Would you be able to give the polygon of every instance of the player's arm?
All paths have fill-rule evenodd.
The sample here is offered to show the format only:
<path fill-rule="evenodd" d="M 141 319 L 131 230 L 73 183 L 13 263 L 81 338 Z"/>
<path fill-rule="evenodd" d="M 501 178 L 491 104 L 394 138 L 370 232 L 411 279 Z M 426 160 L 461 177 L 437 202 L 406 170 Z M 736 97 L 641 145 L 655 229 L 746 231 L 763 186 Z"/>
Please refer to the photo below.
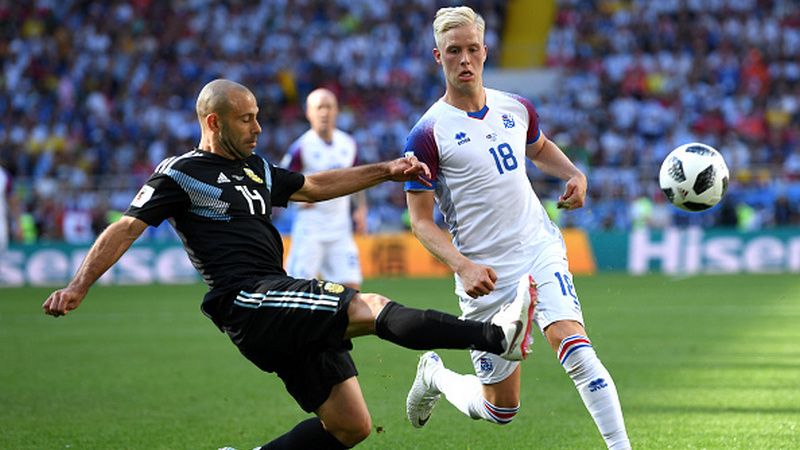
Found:
<path fill-rule="evenodd" d="M 120 220 L 108 226 L 101 234 L 92 246 L 71 282 L 64 288 L 53 292 L 43 304 L 43 309 L 46 314 L 58 317 L 66 314 L 79 306 L 91 286 L 98 279 L 128 250 L 131 245 L 143 232 L 149 225 L 143 221 L 130 216 L 123 216 Z"/>
<path fill-rule="evenodd" d="M 559 197 L 558 208 L 577 209 L 584 205 L 587 188 L 587 178 L 572 162 L 555 143 L 545 136 L 542 132 L 537 140 L 526 147 L 526 155 L 544 173 L 566 181 L 565 192 Z"/>
<path fill-rule="evenodd" d="M 435 222 L 433 214 L 435 199 L 432 191 L 407 191 L 407 201 L 412 231 L 417 238 L 430 253 L 447 265 L 460 277 L 466 293 L 474 298 L 490 293 L 495 287 L 497 276 L 492 268 L 474 263 L 458 251 L 452 243 L 450 235 L 440 228 Z"/>
<path fill-rule="evenodd" d="M 288 198 L 292 201 L 313 202 L 322 201 L 351 194 L 386 181 L 403 181 L 416 180 L 430 187 L 430 183 L 425 179 L 431 176 L 427 165 L 419 161 L 413 156 L 407 156 L 395 160 L 353 167 L 324 171 L 306 175 L 302 187 Z"/>
<path fill-rule="evenodd" d="M 365 192 L 361 191 L 354 194 L 353 198 L 355 203 L 355 209 L 353 212 L 354 232 L 361 234 L 366 233 L 367 229 L 367 222 L 368 212 L 367 197 Z"/>

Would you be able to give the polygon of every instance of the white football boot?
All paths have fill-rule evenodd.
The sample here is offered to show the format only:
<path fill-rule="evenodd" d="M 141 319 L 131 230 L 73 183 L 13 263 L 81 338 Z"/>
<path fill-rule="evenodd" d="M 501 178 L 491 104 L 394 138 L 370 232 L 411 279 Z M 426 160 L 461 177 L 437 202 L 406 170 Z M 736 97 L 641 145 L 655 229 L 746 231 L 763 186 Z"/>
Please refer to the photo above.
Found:
<path fill-rule="evenodd" d="M 439 356 L 434 351 L 430 351 L 423 354 L 420 358 L 418 365 L 415 379 L 409 392 L 407 398 L 406 410 L 408 419 L 415 428 L 421 428 L 427 423 L 431 415 L 433 409 L 441 397 L 441 393 L 432 383 L 432 372 L 444 366 Z"/>
<path fill-rule="evenodd" d="M 531 332 L 533 315 L 537 297 L 536 285 L 532 277 L 526 274 L 519 280 L 515 299 L 511 302 L 503 305 L 498 313 L 492 318 L 491 323 L 499 326 L 503 329 L 505 337 L 504 344 L 504 351 L 500 356 L 507 360 L 518 361 L 525 359 L 532 351 L 531 347 L 533 340 Z"/>

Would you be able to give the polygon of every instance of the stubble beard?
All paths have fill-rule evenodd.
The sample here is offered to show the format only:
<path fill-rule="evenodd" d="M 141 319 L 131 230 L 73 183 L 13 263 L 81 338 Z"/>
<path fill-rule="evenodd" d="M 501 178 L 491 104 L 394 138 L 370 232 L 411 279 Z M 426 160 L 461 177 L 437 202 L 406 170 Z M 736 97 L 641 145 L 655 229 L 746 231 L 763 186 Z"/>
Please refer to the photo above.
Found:
<path fill-rule="evenodd" d="M 236 159 L 244 159 L 250 156 L 251 152 L 244 150 L 240 150 L 234 142 L 227 134 L 226 130 L 221 126 L 219 133 L 219 143 L 222 149 L 227 153 L 232 156 Z"/>

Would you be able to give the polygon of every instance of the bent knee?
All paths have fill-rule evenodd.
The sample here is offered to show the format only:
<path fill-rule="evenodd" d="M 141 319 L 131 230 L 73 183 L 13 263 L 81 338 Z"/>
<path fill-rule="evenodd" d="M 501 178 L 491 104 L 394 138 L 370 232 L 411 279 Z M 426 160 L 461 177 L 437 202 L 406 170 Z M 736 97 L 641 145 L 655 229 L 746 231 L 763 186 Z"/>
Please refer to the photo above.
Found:
<path fill-rule="evenodd" d="M 498 406 L 484 399 L 483 402 L 484 418 L 489 421 L 501 425 L 506 425 L 512 422 L 519 410 L 519 405 L 517 402 L 516 406 Z"/>
<path fill-rule="evenodd" d="M 373 322 L 377 317 L 381 311 L 391 300 L 379 294 L 369 293 L 364 294 L 359 293 L 351 300 L 350 311 L 349 310 L 351 322 Z"/>
<path fill-rule="evenodd" d="M 350 423 L 338 430 L 328 430 L 332 435 L 344 445 L 348 447 L 353 447 L 366 439 L 370 435 L 372 426 L 371 419 L 368 415 L 366 418 L 356 421 Z"/>
<path fill-rule="evenodd" d="M 378 294 L 357 294 L 351 301 L 348 310 L 348 325 L 345 337 L 349 338 L 375 333 L 375 321 L 381 311 L 390 300 Z"/>
<path fill-rule="evenodd" d="M 582 324 L 576 321 L 570 320 L 564 320 L 562 321 L 554 322 L 544 330 L 545 337 L 552 348 L 557 351 L 563 340 L 568 337 L 576 335 L 586 336 L 586 331 Z"/>
<path fill-rule="evenodd" d="M 390 300 L 384 296 L 376 293 L 359 293 L 356 298 L 364 302 L 364 304 L 374 311 L 374 315 L 378 316 L 377 315 L 380 311 Z"/>

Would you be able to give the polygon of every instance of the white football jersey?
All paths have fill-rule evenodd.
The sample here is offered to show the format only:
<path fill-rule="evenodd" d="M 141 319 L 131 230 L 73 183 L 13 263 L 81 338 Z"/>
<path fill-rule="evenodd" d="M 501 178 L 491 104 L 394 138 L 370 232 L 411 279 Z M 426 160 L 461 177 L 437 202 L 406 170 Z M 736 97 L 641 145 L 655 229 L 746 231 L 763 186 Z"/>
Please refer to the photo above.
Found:
<path fill-rule="evenodd" d="M 281 166 L 290 170 L 307 174 L 321 171 L 355 166 L 357 158 L 357 147 L 354 139 L 343 131 L 336 129 L 331 142 L 325 142 L 314 130 L 309 130 L 301 136 L 290 146 L 289 150 L 281 162 Z M 345 233 L 352 233 L 352 226 L 350 202 L 350 197 L 342 197 L 312 204 L 303 204 L 298 207 L 292 233 L 314 234 L 314 236 L 335 238 Z"/>
<path fill-rule="evenodd" d="M 9 232 L 7 214 L 7 191 L 10 192 L 10 178 L 6 173 L 2 166 L 0 166 L 0 256 L 4 252 L 8 245 L 9 241 Z"/>
<path fill-rule="evenodd" d="M 540 137 L 538 114 L 527 99 L 501 91 L 486 89 L 486 106 L 478 112 L 467 112 L 439 100 L 422 116 L 410 133 L 405 150 L 427 164 L 432 172 L 433 187 L 429 188 L 417 182 L 406 182 L 405 190 L 434 190 L 436 200 L 452 235 L 455 248 L 474 262 L 492 267 L 498 274 L 497 287 L 514 284 L 526 271 L 552 260 L 551 247 L 559 256 L 564 250 L 560 232 L 550 220 L 532 188 L 526 173 L 526 146 L 536 142 Z M 460 280 L 456 277 L 456 293 L 466 298 Z"/>

